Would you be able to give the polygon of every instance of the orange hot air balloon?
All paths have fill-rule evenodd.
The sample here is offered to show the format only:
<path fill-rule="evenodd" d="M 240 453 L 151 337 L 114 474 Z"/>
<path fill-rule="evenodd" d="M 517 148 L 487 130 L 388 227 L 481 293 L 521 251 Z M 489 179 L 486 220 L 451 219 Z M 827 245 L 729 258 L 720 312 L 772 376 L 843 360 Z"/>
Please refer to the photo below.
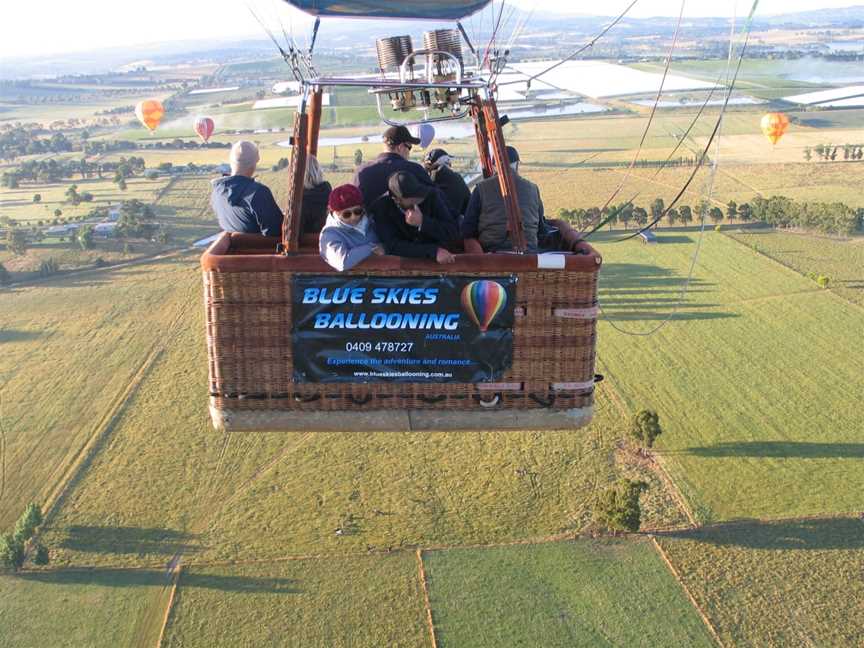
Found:
<path fill-rule="evenodd" d="M 139 120 L 152 132 L 156 129 L 164 115 L 164 108 L 160 101 L 152 99 L 148 99 L 140 102 L 136 105 L 135 113 Z"/>
<path fill-rule="evenodd" d="M 790 122 L 788 117 L 783 113 L 776 112 L 765 114 L 761 120 L 761 129 L 764 135 L 775 145 L 785 133 L 789 126 Z"/>
<path fill-rule="evenodd" d="M 209 117 L 199 117 L 195 121 L 194 128 L 196 132 L 206 144 L 213 133 L 215 126 L 213 119 Z"/>

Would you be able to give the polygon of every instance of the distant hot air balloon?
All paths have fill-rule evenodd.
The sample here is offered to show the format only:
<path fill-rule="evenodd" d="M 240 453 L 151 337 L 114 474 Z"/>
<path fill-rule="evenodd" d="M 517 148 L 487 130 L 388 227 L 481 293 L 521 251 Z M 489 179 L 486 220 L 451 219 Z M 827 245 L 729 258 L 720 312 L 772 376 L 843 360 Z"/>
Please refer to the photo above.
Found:
<path fill-rule="evenodd" d="M 474 323 L 479 327 L 481 332 L 485 333 L 493 320 L 503 309 L 507 302 L 507 294 L 505 288 L 497 282 L 488 280 L 478 280 L 470 283 L 463 289 L 461 297 L 463 308 Z"/>
<path fill-rule="evenodd" d="M 770 140 L 772 144 L 776 144 L 784 134 L 788 128 L 790 122 L 788 117 L 783 113 L 776 112 L 765 114 L 761 120 L 761 129 L 764 135 Z"/>
<path fill-rule="evenodd" d="M 152 132 L 156 129 L 164 115 L 164 109 L 160 101 L 153 99 L 149 99 L 139 102 L 136 106 L 135 113 L 139 120 Z"/>
<path fill-rule="evenodd" d="M 421 140 L 419 145 L 421 149 L 426 149 L 434 139 L 435 135 L 435 129 L 430 123 L 422 123 L 418 126 L 417 137 Z"/>
<path fill-rule="evenodd" d="M 215 126 L 213 119 L 209 117 L 197 117 L 194 124 L 194 128 L 196 132 L 206 144 L 213 133 Z"/>

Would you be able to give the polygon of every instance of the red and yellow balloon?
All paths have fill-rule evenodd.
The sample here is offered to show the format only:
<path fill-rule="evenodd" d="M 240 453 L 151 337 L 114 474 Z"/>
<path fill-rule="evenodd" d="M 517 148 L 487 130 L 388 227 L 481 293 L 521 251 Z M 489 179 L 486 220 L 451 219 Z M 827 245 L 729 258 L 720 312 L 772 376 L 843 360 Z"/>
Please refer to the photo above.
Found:
<path fill-rule="evenodd" d="M 153 99 L 149 99 L 139 102 L 136 106 L 135 113 L 140 122 L 152 132 L 156 130 L 165 113 L 163 105 L 160 101 Z"/>
<path fill-rule="evenodd" d="M 763 133 L 771 142 L 772 144 L 776 144 L 782 137 L 788 128 L 790 123 L 789 118 L 784 113 L 778 112 L 766 113 L 762 118 L 760 126 Z"/>
<path fill-rule="evenodd" d="M 464 309 L 470 318 L 479 328 L 484 334 L 493 320 L 504 308 L 507 302 L 507 294 L 505 288 L 497 282 L 488 280 L 478 280 L 470 283 L 463 288 L 461 296 L 461 301 Z"/>
<path fill-rule="evenodd" d="M 204 142 L 206 144 L 214 132 L 215 126 L 213 119 L 209 117 L 202 116 L 196 118 L 194 125 L 194 129 Z"/>

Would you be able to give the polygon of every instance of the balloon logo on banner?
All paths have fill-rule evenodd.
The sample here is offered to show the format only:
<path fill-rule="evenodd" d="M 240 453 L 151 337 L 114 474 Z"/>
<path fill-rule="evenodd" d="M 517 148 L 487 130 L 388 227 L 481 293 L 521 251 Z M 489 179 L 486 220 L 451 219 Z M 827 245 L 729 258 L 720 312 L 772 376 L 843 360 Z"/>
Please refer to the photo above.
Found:
<path fill-rule="evenodd" d="M 163 106 L 160 101 L 152 99 L 140 101 L 136 106 L 135 113 L 138 119 L 152 132 L 157 128 L 163 117 L 165 112 Z"/>
<path fill-rule="evenodd" d="M 464 309 L 471 319 L 479 328 L 482 333 L 486 332 L 490 324 L 494 319 L 504 308 L 507 302 L 507 294 L 505 288 L 495 281 L 483 280 L 471 282 L 462 289 L 461 301 Z"/>
<path fill-rule="evenodd" d="M 209 117 L 197 117 L 194 124 L 194 130 L 206 144 L 214 131 L 215 125 L 213 119 Z"/>

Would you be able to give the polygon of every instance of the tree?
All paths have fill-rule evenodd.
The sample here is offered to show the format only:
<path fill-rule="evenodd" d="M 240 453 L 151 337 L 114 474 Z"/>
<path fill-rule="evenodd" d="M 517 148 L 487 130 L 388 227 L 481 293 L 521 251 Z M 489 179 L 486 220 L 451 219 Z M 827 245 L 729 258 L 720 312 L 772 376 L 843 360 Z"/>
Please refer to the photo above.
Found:
<path fill-rule="evenodd" d="M 11 534 L 0 535 L 0 567 L 16 571 L 20 568 L 24 561 L 25 552 L 23 544 L 15 540 Z"/>
<path fill-rule="evenodd" d="M 65 194 L 67 202 L 76 205 L 80 204 L 81 200 L 81 196 L 77 193 L 77 185 L 73 184 L 66 190 Z"/>
<path fill-rule="evenodd" d="M 602 493 L 595 507 L 594 516 L 595 521 L 614 533 L 620 531 L 638 532 L 641 523 L 641 510 L 639 502 L 640 494 L 649 488 L 645 481 L 634 481 L 627 479 L 621 479 Z"/>
<path fill-rule="evenodd" d="M 33 563 L 37 565 L 47 565 L 50 561 L 50 556 L 47 547 L 41 544 L 37 544 L 35 547 L 35 551 L 33 559 Z"/>
<path fill-rule="evenodd" d="M 648 223 L 648 213 L 644 208 L 640 207 L 635 207 L 633 210 L 633 219 L 638 225 L 643 226 Z"/>
<path fill-rule="evenodd" d="M 82 250 L 87 250 L 93 248 L 94 240 L 93 225 L 83 225 L 78 230 L 75 236 L 75 238 Z"/>
<path fill-rule="evenodd" d="M 727 212 L 726 212 L 728 220 L 733 220 L 737 216 L 738 212 L 738 205 L 734 200 L 730 200 L 727 204 Z"/>
<path fill-rule="evenodd" d="M 665 209 L 665 201 L 661 198 L 656 198 L 651 204 L 650 208 L 651 210 L 651 221 L 659 223 L 659 220 L 662 216 Z"/>
<path fill-rule="evenodd" d="M 41 202 L 42 198 L 41 194 L 37 193 L 35 195 L 34 193 L 33 200 L 32 198 L 33 203 L 37 203 L 37 204 Z"/>
<path fill-rule="evenodd" d="M 811 147 L 807 146 L 804 150 L 804 157 L 805 161 L 811 161 L 812 157 L 812 151 Z"/>
<path fill-rule="evenodd" d="M 629 432 L 631 437 L 638 442 L 643 450 L 652 447 L 656 438 L 662 434 L 662 429 L 659 423 L 659 417 L 657 413 L 651 410 L 642 409 L 636 413 L 631 421 Z"/>
<path fill-rule="evenodd" d="M 752 209 L 749 203 L 743 203 L 738 206 L 738 217 L 741 221 L 746 222 L 752 219 Z"/>
<path fill-rule="evenodd" d="M 53 214 L 55 218 L 55 219 L 59 219 L 62 216 L 63 212 L 59 208 L 54 210 Z"/>
<path fill-rule="evenodd" d="M 667 210 L 666 216 L 669 226 L 674 226 L 679 217 L 679 213 L 677 209 L 673 207 Z"/>
<path fill-rule="evenodd" d="M 121 191 L 125 191 L 127 188 L 127 184 L 124 178 L 121 177 L 115 181 L 118 187 Z"/>
<path fill-rule="evenodd" d="M 362 149 L 356 149 L 354 153 L 354 162 L 355 166 L 359 166 L 362 164 L 363 160 L 363 153 Z"/>
<path fill-rule="evenodd" d="M 28 242 L 25 230 L 10 227 L 6 233 L 6 248 L 15 255 L 22 256 L 26 254 L 28 247 Z"/>
<path fill-rule="evenodd" d="M 11 283 L 12 278 L 11 274 L 5 267 L 1 262 L 0 264 L 0 285 L 7 285 Z"/>
<path fill-rule="evenodd" d="M 17 521 L 13 533 L 13 538 L 21 542 L 22 544 L 27 542 L 34 534 L 38 526 L 42 523 L 43 519 L 41 509 L 36 503 L 30 503 Z"/>
<path fill-rule="evenodd" d="M 634 210 L 631 205 L 629 209 L 622 210 L 618 215 L 618 220 L 624 225 L 624 229 L 626 230 L 629 222 L 633 219 L 634 215 Z"/>
<path fill-rule="evenodd" d="M 685 225 L 689 224 L 693 220 L 691 207 L 687 205 L 683 205 L 679 211 L 679 217 L 682 223 Z"/>
<path fill-rule="evenodd" d="M 722 221 L 724 216 L 723 212 L 720 208 L 716 207 L 712 207 L 709 212 L 710 217 L 717 225 Z"/>

